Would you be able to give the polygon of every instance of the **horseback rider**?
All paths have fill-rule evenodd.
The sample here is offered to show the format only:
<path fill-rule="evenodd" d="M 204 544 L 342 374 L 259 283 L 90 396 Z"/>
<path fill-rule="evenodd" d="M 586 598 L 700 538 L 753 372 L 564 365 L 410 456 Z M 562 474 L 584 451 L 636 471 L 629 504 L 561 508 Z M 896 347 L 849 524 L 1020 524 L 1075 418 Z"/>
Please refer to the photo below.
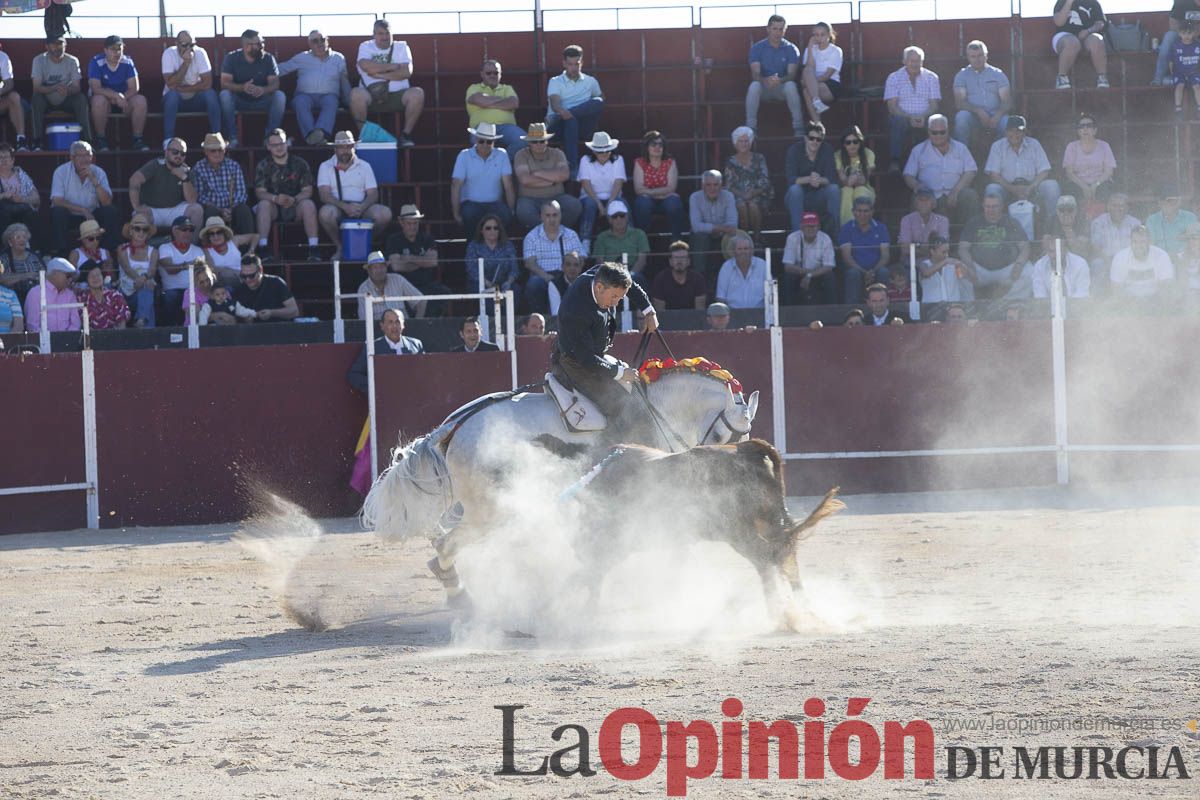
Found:
<path fill-rule="evenodd" d="M 605 443 L 627 442 L 653 444 L 654 432 L 642 400 L 626 387 L 639 382 L 638 369 L 607 355 L 618 327 L 617 308 L 627 293 L 631 293 L 631 305 L 643 313 L 645 332 L 652 333 L 659 328 L 655 311 L 644 289 L 634 282 L 626 267 L 618 263 L 602 263 L 583 273 L 571 284 L 559 308 L 558 321 L 559 332 L 551 358 L 551 370 L 555 377 L 567 387 L 576 389 L 594 402 L 607 417 L 608 423 L 603 439 Z"/>

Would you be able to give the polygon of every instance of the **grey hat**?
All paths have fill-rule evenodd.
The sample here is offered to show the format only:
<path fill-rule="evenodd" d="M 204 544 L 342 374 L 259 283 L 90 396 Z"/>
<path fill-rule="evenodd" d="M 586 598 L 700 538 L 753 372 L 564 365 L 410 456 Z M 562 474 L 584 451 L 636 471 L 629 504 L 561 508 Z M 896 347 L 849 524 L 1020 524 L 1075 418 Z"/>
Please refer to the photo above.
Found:
<path fill-rule="evenodd" d="M 720 302 L 714 302 L 708 306 L 706 314 L 711 317 L 714 316 L 726 316 L 730 315 L 730 308 L 726 303 Z"/>
<path fill-rule="evenodd" d="M 69 274 L 73 274 L 77 272 L 76 268 L 67 260 L 63 258 L 57 257 L 49 260 L 46 265 L 47 273 L 58 272 Z"/>
<path fill-rule="evenodd" d="M 915 193 L 916 196 L 921 197 L 919 196 L 935 197 L 935 193 L 931 187 L 924 185 L 920 185 L 917 189 Z"/>

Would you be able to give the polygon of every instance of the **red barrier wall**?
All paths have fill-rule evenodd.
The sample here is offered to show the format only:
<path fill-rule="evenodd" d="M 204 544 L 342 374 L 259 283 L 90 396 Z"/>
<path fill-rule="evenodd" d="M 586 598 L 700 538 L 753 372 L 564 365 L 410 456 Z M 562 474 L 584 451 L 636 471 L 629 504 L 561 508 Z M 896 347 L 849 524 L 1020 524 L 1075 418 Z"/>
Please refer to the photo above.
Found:
<path fill-rule="evenodd" d="M 0 434 L 6 456 L 0 459 L 0 487 L 55 485 L 83 482 L 85 478 L 83 435 L 81 356 L 75 353 L 46 356 L 0 356 L 0 384 L 5 412 Z M 82 527 L 86 521 L 86 497 L 83 491 L 33 495 L 0 496 L 0 533 L 28 530 Z"/>
<path fill-rule="evenodd" d="M 361 344 L 110 352 L 95 353 L 101 517 L 102 526 L 186 524 L 242 519 L 259 508 L 264 491 L 274 491 L 316 515 L 351 515 L 360 499 L 347 485 L 355 443 L 367 411 L 366 398 L 350 389 L 344 377 Z M 789 451 L 797 453 L 1053 445 L 1054 439 L 1050 324 L 1044 321 L 906 327 L 896 329 L 785 329 L 784 342 Z M 1200 319 L 1071 320 L 1066 326 L 1067 408 L 1071 444 L 1200 444 L 1200 378 L 1192 348 L 1200 336 Z M 8 408 L 0 487 L 83 481 L 81 356 L 65 354 L 46 357 L 0 357 L 0 379 Z M 1054 453 L 791 461 L 788 476 L 792 493 L 815 493 L 838 483 L 848 492 L 970 488 L 1053 483 Z M 400 435 L 415 436 L 434 428 L 452 409 L 482 394 L 510 388 L 508 354 L 442 354 L 377 360 L 381 461 Z M 670 343 L 678 356 L 703 355 L 723 364 L 762 399 L 753 433 L 773 440 L 769 331 L 671 333 Z M 1072 481 L 1200 475 L 1200 458 L 1193 454 L 1075 454 L 1071 456 Z M 0 533 L 78 527 L 85 523 L 84 492 L 0 498 Z M 519 381 L 538 381 L 546 370 L 552 338 L 521 337 L 518 344 Z M 630 361 L 640 338 L 630 333 L 619 337 L 616 353 Z"/>

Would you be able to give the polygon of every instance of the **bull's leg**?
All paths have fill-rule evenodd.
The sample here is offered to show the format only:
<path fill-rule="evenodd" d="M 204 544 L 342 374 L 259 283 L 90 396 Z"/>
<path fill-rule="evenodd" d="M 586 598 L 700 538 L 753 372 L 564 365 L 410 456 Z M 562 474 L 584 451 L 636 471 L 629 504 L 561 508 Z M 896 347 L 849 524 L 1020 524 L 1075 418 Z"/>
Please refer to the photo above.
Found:
<path fill-rule="evenodd" d="M 802 611 L 796 596 L 796 588 L 786 577 L 781 569 L 774 565 L 757 565 L 768 612 L 777 630 L 797 632 L 801 631 Z"/>

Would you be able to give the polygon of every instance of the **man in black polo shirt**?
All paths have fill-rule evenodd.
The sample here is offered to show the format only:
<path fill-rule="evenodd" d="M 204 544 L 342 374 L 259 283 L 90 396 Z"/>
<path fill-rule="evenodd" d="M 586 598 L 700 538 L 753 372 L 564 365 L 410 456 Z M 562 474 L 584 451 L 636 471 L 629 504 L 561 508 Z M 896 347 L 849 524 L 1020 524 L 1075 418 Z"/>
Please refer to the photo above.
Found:
<path fill-rule="evenodd" d="M 437 243 L 429 233 L 421 229 L 421 220 L 425 217 L 416 205 L 408 204 L 402 206 L 397 218 L 401 229 L 387 237 L 383 251 L 388 260 L 389 269 L 401 275 L 425 295 L 448 294 L 451 290 L 437 280 L 437 266 L 438 258 Z M 444 315 L 444 303 L 429 302 L 425 316 L 434 317 Z"/>
<path fill-rule="evenodd" d="M 222 111 L 223 133 L 231 148 L 239 147 L 235 118 L 236 112 L 247 111 L 267 112 L 266 130 L 271 131 L 280 128 L 287 100 L 279 87 L 279 69 L 274 55 L 264 52 L 264 42 L 257 31 L 248 28 L 241 36 L 242 49 L 232 51 L 225 56 L 221 70 L 221 89 L 219 97 Z"/>
<path fill-rule="evenodd" d="M 690 268 L 690 246 L 684 241 L 675 241 L 669 248 L 669 269 L 660 271 L 653 281 L 650 296 L 656 310 L 704 309 L 707 304 L 707 281 L 697 272 Z"/>
<path fill-rule="evenodd" d="M 264 275 L 262 265 L 258 256 L 252 254 L 241 257 L 240 283 L 233 293 L 236 303 L 255 312 L 254 322 L 289 321 L 298 316 L 298 308 L 295 300 L 283 279 L 272 275 Z"/>

